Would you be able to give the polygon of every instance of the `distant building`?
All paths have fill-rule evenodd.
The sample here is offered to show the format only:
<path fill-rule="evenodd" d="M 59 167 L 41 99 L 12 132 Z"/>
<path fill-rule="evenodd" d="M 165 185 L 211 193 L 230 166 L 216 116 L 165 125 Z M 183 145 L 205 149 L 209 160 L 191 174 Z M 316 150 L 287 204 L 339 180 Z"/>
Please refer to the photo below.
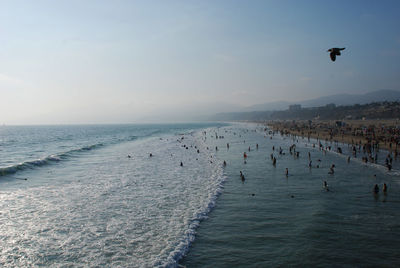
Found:
<path fill-rule="evenodd" d="M 331 104 L 326 104 L 326 108 L 336 108 L 336 105 L 333 103 L 329 103 Z"/>
<path fill-rule="evenodd" d="M 296 111 L 301 110 L 301 105 L 299 104 L 295 104 L 293 105 L 289 105 L 289 111 Z"/>

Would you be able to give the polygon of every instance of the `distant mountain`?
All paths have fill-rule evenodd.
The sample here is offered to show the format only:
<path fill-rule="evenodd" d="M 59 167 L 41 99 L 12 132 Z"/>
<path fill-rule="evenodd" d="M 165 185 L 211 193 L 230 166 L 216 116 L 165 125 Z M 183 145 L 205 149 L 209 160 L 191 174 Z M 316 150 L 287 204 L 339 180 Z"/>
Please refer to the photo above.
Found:
<path fill-rule="evenodd" d="M 261 104 L 254 105 L 242 108 L 241 110 L 242 112 L 261 111 L 268 111 L 283 110 L 289 108 L 287 107 L 293 103 L 286 101 L 275 101 L 277 102 L 272 102 Z"/>
<path fill-rule="evenodd" d="M 375 102 L 379 102 L 388 101 L 392 102 L 396 101 L 400 101 L 400 91 L 394 90 L 380 90 L 362 94 L 339 94 L 321 97 L 313 99 L 294 102 L 280 101 L 260 104 L 238 109 L 234 112 L 228 112 L 215 114 L 207 119 L 212 120 L 229 121 L 234 120 L 253 120 L 261 118 L 265 118 L 273 112 L 271 111 L 280 111 L 287 110 L 290 104 L 299 104 L 303 107 L 318 107 L 333 103 L 337 106 L 360 104 L 367 104 Z"/>
<path fill-rule="evenodd" d="M 391 101 L 396 101 L 400 100 L 400 91 L 394 90 L 380 90 L 362 94 L 339 94 L 321 97 L 313 99 L 300 101 L 296 102 L 287 102 L 283 101 L 254 105 L 246 108 L 241 111 L 266 111 L 283 110 L 288 109 L 288 106 L 292 104 L 299 104 L 305 107 L 314 107 L 323 106 L 327 104 L 333 103 L 337 105 L 337 106 L 342 105 L 365 104 L 374 102 Z"/>

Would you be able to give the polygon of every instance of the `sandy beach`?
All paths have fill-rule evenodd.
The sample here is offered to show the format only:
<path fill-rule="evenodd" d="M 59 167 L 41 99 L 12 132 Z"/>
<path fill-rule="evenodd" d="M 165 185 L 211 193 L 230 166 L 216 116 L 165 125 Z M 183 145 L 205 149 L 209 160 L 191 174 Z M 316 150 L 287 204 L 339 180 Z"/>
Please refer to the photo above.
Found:
<path fill-rule="evenodd" d="M 265 124 L 270 127 L 275 131 L 278 131 L 284 134 L 288 134 L 318 139 L 324 141 L 335 141 L 350 144 L 359 144 L 363 145 L 368 144 L 376 144 L 379 148 L 386 149 L 390 151 L 396 151 L 400 140 L 400 135 L 399 120 L 395 119 L 390 120 L 347 120 L 343 121 L 337 120 L 302 120 L 270 121 Z"/>

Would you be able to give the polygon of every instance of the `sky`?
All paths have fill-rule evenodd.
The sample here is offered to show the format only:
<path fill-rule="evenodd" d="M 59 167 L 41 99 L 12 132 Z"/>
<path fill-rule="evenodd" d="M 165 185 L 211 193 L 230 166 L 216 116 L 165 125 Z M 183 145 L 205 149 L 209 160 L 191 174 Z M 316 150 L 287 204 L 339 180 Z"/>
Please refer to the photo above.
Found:
<path fill-rule="evenodd" d="M 204 115 L 220 112 L 234 111 L 247 106 L 277 101 L 297 101 L 343 93 L 358 94 L 383 89 L 400 90 L 400 1 L 351 0 L 345 1 L 290 1 L 284 0 L 244 1 L 175 1 L 171 0 L 155 1 L 109 1 L 75 0 L 40 1 L 0 0 L 0 124 L 81 124 L 191 121 Z M 326 50 L 332 47 L 347 47 L 333 63 Z"/>

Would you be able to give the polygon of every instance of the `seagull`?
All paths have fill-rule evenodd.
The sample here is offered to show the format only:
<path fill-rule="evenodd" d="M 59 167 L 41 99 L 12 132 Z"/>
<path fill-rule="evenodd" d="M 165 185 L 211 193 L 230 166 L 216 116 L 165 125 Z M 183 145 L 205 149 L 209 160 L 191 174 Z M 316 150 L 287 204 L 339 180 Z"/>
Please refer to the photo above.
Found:
<path fill-rule="evenodd" d="M 339 51 L 346 49 L 344 48 L 332 48 L 330 49 L 326 52 L 330 52 L 330 57 L 332 61 L 335 61 L 336 60 L 336 56 L 340 56 L 341 54 L 341 52 Z"/>

